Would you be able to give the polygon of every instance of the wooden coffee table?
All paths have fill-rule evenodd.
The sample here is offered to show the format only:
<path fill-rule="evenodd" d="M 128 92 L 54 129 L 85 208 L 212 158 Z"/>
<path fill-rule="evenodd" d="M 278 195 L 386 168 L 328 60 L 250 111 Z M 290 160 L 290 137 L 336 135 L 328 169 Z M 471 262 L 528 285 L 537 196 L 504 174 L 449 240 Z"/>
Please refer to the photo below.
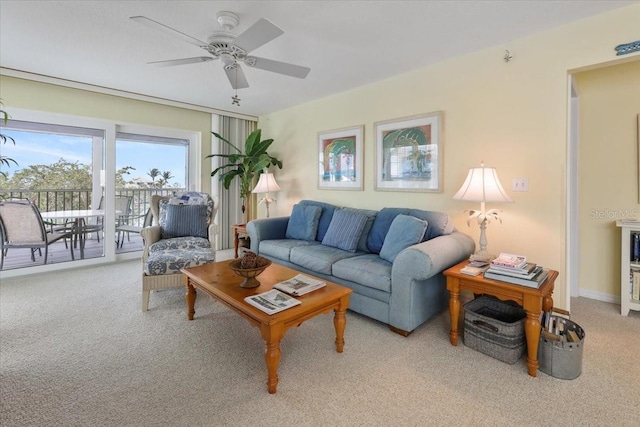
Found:
<path fill-rule="evenodd" d="M 253 326 L 258 327 L 266 344 L 265 357 L 268 374 L 267 386 L 269 393 L 275 393 L 278 382 L 277 370 L 280 358 L 280 342 L 288 329 L 297 326 L 317 315 L 334 311 L 334 326 L 336 334 L 335 344 L 338 353 L 342 353 L 344 345 L 344 332 L 346 324 L 346 311 L 348 307 L 351 289 L 326 281 L 325 287 L 298 298 L 301 304 L 272 315 L 267 314 L 244 301 L 245 297 L 270 290 L 277 283 L 291 278 L 300 272 L 274 263 L 265 270 L 257 279 L 262 283 L 258 288 L 246 289 L 239 286 L 243 279 L 228 268 L 229 261 L 221 261 L 183 270 L 185 287 L 188 319 L 193 320 L 195 312 L 194 307 L 197 294 L 196 289 L 204 292 L 227 306 L 244 318 Z"/>

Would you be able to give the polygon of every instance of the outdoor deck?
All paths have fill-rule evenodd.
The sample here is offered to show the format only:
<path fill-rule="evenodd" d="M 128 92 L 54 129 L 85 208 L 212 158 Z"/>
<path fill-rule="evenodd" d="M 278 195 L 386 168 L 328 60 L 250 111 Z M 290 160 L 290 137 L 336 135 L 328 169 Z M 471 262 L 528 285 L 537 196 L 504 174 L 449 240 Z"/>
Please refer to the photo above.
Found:
<path fill-rule="evenodd" d="M 6 257 L 4 261 L 3 271 L 39 265 L 43 265 L 44 261 L 44 249 L 41 257 L 36 251 L 35 258 L 35 262 L 31 260 L 30 253 L 30 249 L 9 249 Z M 62 239 L 49 246 L 47 265 L 52 264 L 66 262 L 72 262 L 70 252 Z M 140 235 L 135 233 L 130 233 L 130 242 L 126 236 L 122 248 L 117 248 L 115 253 L 121 253 L 137 251 L 142 251 L 143 247 L 143 241 Z M 85 259 L 102 257 L 104 248 L 102 239 L 98 242 L 95 238 L 86 240 L 84 255 Z M 74 254 L 76 260 L 80 259 L 80 251 L 76 247 Z"/>

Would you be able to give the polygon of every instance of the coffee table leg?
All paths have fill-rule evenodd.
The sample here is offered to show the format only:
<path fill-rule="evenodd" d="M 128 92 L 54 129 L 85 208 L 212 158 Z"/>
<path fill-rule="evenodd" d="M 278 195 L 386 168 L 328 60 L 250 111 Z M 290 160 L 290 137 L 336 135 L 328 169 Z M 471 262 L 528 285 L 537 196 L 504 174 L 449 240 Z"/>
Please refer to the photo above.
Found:
<path fill-rule="evenodd" d="M 266 344 L 265 355 L 264 355 L 268 373 L 267 387 L 270 394 L 276 393 L 277 385 L 279 381 L 277 372 L 281 353 L 279 346 L 281 340 L 284 334 L 284 328 L 283 324 L 277 324 L 273 325 L 262 325 L 261 330 L 262 336 Z"/>
<path fill-rule="evenodd" d="M 189 278 L 185 276 L 185 280 L 186 290 L 185 298 L 187 305 L 187 310 L 188 320 L 193 320 L 195 312 L 194 305 L 195 307 L 195 303 L 197 296 L 197 292 L 193 286 L 190 282 Z"/>
<path fill-rule="evenodd" d="M 344 346 L 344 333 L 346 325 L 346 311 L 348 307 L 349 303 L 349 298 L 350 297 L 346 296 L 341 299 L 339 305 L 334 311 L 334 326 L 336 334 L 336 338 L 335 343 L 337 352 L 342 354 Z"/>

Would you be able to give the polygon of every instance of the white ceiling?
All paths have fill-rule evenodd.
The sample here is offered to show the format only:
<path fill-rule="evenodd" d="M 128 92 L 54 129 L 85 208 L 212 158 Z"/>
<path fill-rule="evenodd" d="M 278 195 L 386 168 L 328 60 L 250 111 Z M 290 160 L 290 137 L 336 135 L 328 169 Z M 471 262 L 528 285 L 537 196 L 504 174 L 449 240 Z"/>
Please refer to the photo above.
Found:
<path fill-rule="evenodd" d="M 558 0 L 528 1 L 154 1 L 0 1 L 0 67 L 44 75 L 254 116 L 262 115 L 377 81 L 456 56 L 494 46 L 507 49 L 511 40 L 626 5 L 638 1 Z M 216 13 L 225 10 L 238 14 L 241 22 L 234 32 L 240 34 L 263 16 L 284 30 L 284 34 L 251 53 L 258 56 L 310 67 L 311 73 L 303 80 L 243 66 L 250 88 L 238 90 L 241 107 L 231 106 L 231 98 L 234 94 L 219 61 L 170 67 L 153 67 L 146 62 L 208 55 L 203 49 L 129 20 L 130 16 L 143 15 L 205 42 L 212 32 L 222 30 L 216 20 Z"/>

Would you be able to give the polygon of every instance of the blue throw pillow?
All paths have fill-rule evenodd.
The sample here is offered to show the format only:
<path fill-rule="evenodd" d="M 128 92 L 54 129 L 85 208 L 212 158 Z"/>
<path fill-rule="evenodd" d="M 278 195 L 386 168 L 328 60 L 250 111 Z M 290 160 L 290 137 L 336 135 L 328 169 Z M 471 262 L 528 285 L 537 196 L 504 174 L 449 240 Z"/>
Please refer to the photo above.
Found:
<path fill-rule="evenodd" d="M 400 214 L 395 217 L 384 240 L 379 256 L 384 259 L 393 263 L 397 255 L 403 250 L 421 241 L 424 235 L 428 225 L 426 221 L 407 215 Z"/>
<path fill-rule="evenodd" d="M 322 212 L 322 208 L 318 206 L 303 205 L 297 204 L 292 208 L 292 213 L 289 219 L 285 235 L 286 238 L 291 239 L 312 241 L 316 239 L 319 219 Z"/>
<path fill-rule="evenodd" d="M 406 208 L 383 208 L 378 213 L 376 217 L 372 228 L 368 236 L 367 245 L 370 251 L 374 253 L 379 253 L 388 232 L 390 225 L 398 214 L 409 215 L 427 221 L 428 225 L 426 232 L 422 239 L 424 241 L 443 235 L 447 235 L 452 233 L 454 229 L 453 223 L 447 214 L 440 212 Z"/>
<path fill-rule="evenodd" d="M 165 201 L 161 201 L 160 206 L 160 215 L 159 224 L 161 228 L 161 238 L 165 239 L 169 238 L 191 236 L 208 238 L 208 226 L 207 222 L 208 218 L 207 209 L 207 205 L 174 205 L 170 204 Z"/>
<path fill-rule="evenodd" d="M 361 209 L 351 208 L 342 208 L 346 211 L 355 211 L 363 214 L 367 216 L 367 220 L 363 229 L 360 239 L 358 243 L 357 250 L 363 252 L 370 253 L 367 243 L 369 234 L 372 228 L 375 219 L 378 212 L 374 210 Z"/>
<path fill-rule="evenodd" d="M 325 235 L 322 241 L 323 245 L 335 247 L 350 252 L 355 252 L 358 246 L 359 241 L 367 220 L 367 215 L 363 213 L 355 211 L 349 211 L 345 209 L 339 209 L 334 212 L 331 222 Z"/>

